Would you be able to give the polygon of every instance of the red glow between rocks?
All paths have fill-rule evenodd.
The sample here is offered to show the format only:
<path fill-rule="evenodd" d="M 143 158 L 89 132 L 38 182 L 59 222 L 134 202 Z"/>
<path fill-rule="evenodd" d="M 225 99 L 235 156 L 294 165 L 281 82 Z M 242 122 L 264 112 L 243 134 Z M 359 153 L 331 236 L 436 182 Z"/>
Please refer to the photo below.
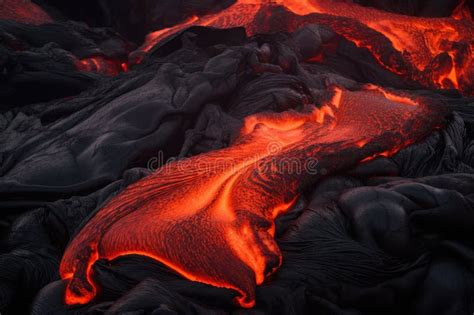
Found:
<path fill-rule="evenodd" d="M 91 57 L 80 60 L 76 62 L 76 66 L 78 70 L 82 71 L 99 73 L 108 76 L 116 76 L 121 72 L 125 72 L 129 71 L 127 63 L 111 60 L 105 58 L 100 56 L 94 56 L 96 57 Z"/>

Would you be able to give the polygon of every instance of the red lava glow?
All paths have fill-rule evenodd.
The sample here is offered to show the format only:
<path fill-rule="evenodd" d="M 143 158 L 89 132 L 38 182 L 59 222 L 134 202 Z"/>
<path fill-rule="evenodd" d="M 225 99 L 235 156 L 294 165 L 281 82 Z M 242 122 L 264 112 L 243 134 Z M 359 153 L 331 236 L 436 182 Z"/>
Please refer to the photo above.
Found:
<path fill-rule="evenodd" d="M 452 16 L 454 19 L 461 20 L 467 20 L 472 21 L 472 16 L 467 4 L 467 1 L 465 0 L 461 0 L 457 7 L 454 10 Z"/>
<path fill-rule="evenodd" d="M 149 176 L 137 182 L 112 199 L 90 219 L 66 249 L 60 268 L 61 277 L 68 280 L 65 296 L 66 304 L 88 304 L 98 293 L 101 287 L 94 280 L 92 265 L 99 259 L 113 260 L 117 257 L 134 254 L 149 257 L 165 265 L 187 279 L 236 291 L 235 303 L 242 307 L 251 308 L 255 302 L 255 288 L 282 265 L 282 257 L 274 236 L 274 219 L 287 211 L 306 187 L 319 178 L 319 169 L 324 167 L 325 173 L 330 174 L 353 166 L 372 157 L 393 154 L 398 150 L 425 137 L 444 121 L 444 114 L 439 109 L 433 110 L 426 100 L 416 99 L 371 85 L 359 91 L 350 91 L 337 87 L 327 90 L 328 101 L 320 106 L 308 105 L 300 112 L 291 110 L 281 113 L 260 113 L 246 118 L 239 135 L 230 147 L 170 163 Z"/>
<path fill-rule="evenodd" d="M 128 72 L 128 64 L 110 60 L 100 56 L 95 56 L 97 57 L 92 57 L 83 59 L 76 62 L 76 68 L 81 71 L 94 72 L 109 76 L 116 76 L 120 72 Z"/>
<path fill-rule="evenodd" d="M 474 24 L 464 1 L 454 10 L 452 17 L 444 18 L 423 18 L 400 15 L 360 6 L 349 1 L 327 0 L 238 0 L 235 4 L 220 12 L 199 17 L 193 16 L 181 24 L 151 33 L 140 50 L 145 53 L 149 51 L 158 43 L 169 36 L 194 25 L 228 28 L 242 26 L 246 28 L 248 35 L 252 35 L 274 31 L 292 31 L 307 24 L 317 24 L 329 26 L 335 31 L 358 46 L 368 49 L 383 66 L 394 73 L 406 76 L 431 88 L 448 89 L 457 89 L 466 94 L 474 94 L 474 68 L 473 55 L 474 41 L 472 35 L 474 31 Z M 284 8 L 296 17 L 289 18 L 272 22 L 272 15 L 277 12 L 276 8 Z M 319 60 L 321 56 L 315 56 L 315 61 Z"/>
<path fill-rule="evenodd" d="M 49 15 L 45 12 L 37 5 L 33 3 L 28 0 L 2 0 L 0 3 L 0 19 L 12 20 L 15 21 L 28 24 L 33 24 L 38 25 L 53 22 Z"/>

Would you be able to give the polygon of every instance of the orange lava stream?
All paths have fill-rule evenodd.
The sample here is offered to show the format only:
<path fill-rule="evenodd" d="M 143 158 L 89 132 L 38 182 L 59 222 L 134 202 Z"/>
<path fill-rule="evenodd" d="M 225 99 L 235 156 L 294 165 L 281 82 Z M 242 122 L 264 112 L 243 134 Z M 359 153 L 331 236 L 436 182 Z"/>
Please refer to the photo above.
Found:
<path fill-rule="evenodd" d="M 165 38 L 188 27 L 195 25 L 228 28 L 242 26 L 246 28 L 248 35 L 273 31 L 279 31 L 283 29 L 270 29 L 267 20 L 277 6 L 283 7 L 297 16 L 311 17 L 302 24 L 312 23 L 328 25 L 341 35 L 354 42 L 357 46 L 367 48 L 382 65 L 396 74 L 406 75 L 425 84 L 442 89 L 454 88 L 470 94 L 474 94 L 474 63 L 473 58 L 474 42 L 473 37 L 474 25 L 468 11 L 462 2 L 450 18 L 422 18 L 390 13 L 340 0 L 277 0 L 273 1 L 263 0 L 238 0 L 236 3 L 221 12 L 200 17 L 195 16 L 183 23 L 167 29 L 151 33 L 140 50 L 147 53 L 152 47 Z M 414 69 L 405 68 L 392 56 L 385 56 L 382 48 L 378 47 L 379 43 L 373 41 L 368 35 L 355 30 L 356 26 L 344 26 L 338 21 L 328 19 L 327 15 L 345 18 L 361 23 L 373 31 L 380 33 L 389 40 L 393 48 L 406 63 Z M 285 25 L 283 30 L 294 31 L 294 25 Z"/>
<path fill-rule="evenodd" d="M 274 219 L 288 210 L 302 191 L 319 177 L 319 170 L 323 169 L 329 174 L 353 166 L 374 156 L 392 154 L 400 149 L 425 137 L 443 121 L 443 113 L 433 110 L 422 101 L 371 85 L 359 91 L 350 91 L 335 87 L 328 91 L 329 100 L 319 107 L 307 106 L 302 112 L 262 113 L 248 117 L 243 124 L 240 134 L 230 147 L 168 164 L 149 176 L 137 182 L 112 199 L 92 217 L 68 246 L 61 262 L 60 276 L 68 281 L 65 297 L 66 304 L 87 304 L 101 291 L 94 278 L 92 265 L 99 259 L 113 260 L 117 257 L 134 254 L 149 257 L 164 264 L 187 279 L 236 291 L 235 303 L 242 307 L 252 307 L 255 302 L 255 287 L 260 284 L 282 264 L 282 256 L 274 238 Z"/>

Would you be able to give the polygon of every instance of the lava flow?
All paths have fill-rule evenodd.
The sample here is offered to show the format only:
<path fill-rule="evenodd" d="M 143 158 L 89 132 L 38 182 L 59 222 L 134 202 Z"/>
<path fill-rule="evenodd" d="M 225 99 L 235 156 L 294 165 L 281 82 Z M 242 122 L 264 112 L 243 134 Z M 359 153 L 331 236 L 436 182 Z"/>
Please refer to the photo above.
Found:
<path fill-rule="evenodd" d="M 195 25 L 220 28 L 245 27 L 248 35 L 273 31 L 285 31 L 292 32 L 302 26 L 309 24 L 327 25 L 342 36 L 359 46 L 368 49 L 381 64 L 392 72 L 417 81 L 430 88 L 457 89 L 466 94 L 474 94 L 473 70 L 474 66 L 473 56 L 474 44 L 473 38 L 474 24 L 470 15 L 463 2 L 455 10 L 452 17 L 444 18 L 421 18 L 385 12 L 344 1 L 310 0 L 237 0 L 233 5 L 220 12 L 199 17 L 193 16 L 181 24 L 149 34 L 144 45 L 139 50 L 144 53 L 150 51 L 157 43 L 178 32 Z M 278 19 L 272 22 L 272 17 L 279 8 L 285 8 L 287 16 L 283 19 Z"/>
<path fill-rule="evenodd" d="M 359 91 L 350 91 L 335 87 L 328 91 L 328 101 L 319 107 L 307 106 L 300 112 L 260 113 L 247 118 L 238 137 L 230 147 L 168 164 L 149 176 L 132 185 L 111 200 L 89 220 L 67 248 L 60 266 L 61 277 L 68 280 L 65 298 L 66 304 L 86 304 L 98 294 L 99 287 L 94 278 L 92 265 L 99 259 L 112 260 L 120 256 L 136 254 L 149 257 L 164 264 L 187 279 L 223 288 L 234 290 L 237 294 L 234 302 L 243 307 L 252 307 L 255 302 L 255 288 L 281 265 L 282 257 L 274 238 L 274 219 L 289 209 L 299 194 L 311 183 L 319 178 L 322 168 L 328 174 L 351 167 L 372 156 L 396 151 L 427 136 L 435 128 L 442 124 L 444 111 L 431 105 L 424 99 L 415 99 L 371 85 Z"/>

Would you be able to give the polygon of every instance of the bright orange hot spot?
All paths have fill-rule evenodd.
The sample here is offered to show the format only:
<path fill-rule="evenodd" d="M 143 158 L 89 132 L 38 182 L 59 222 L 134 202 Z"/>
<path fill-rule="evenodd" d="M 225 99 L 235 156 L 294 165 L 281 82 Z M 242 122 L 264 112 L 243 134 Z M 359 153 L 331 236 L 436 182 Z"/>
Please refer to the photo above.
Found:
<path fill-rule="evenodd" d="M 309 24 L 327 25 L 340 34 L 360 47 L 368 49 L 383 66 L 394 73 L 407 76 L 428 86 L 442 89 L 453 88 L 458 89 L 467 94 L 474 94 L 474 64 L 473 59 L 474 41 L 472 35 L 474 31 L 474 24 L 465 3 L 461 3 L 450 18 L 424 18 L 407 16 L 385 12 L 340 0 L 277 0 L 273 1 L 263 0 L 237 0 L 233 5 L 220 12 L 199 17 L 195 16 L 176 26 L 151 33 L 141 48 L 142 52 L 147 52 L 163 39 L 192 25 L 208 26 L 220 28 L 245 27 L 249 35 L 274 31 L 286 31 L 291 32 L 302 26 Z M 287 20 L 286 25 L 282 25 L 281 19 L 273 24 L 271 18 L 277 7 L 283 7 L 295 16 Z M 316 61 L 322 60 L 320 55 L 314 57 Z M 381 36 L 385 41 L 378 39 L 374 34 Z M 390 44 L 390 50 L 385 46 Z"/>
<path fill-rule="evenodd" d="M 373 86 L 368 86 L 361 91 L 350 91 L 335 87 L 328 91 L 328 101 L 317 108 L 309 105 L 300 112 L 290 110 L 282 113 L 260 113 L 247 118 L 238 137 L 230 147 L 168 164 L 149 176 L 137 182 L 109 201 L 82 229 L 69 245 L 61 262 L 60 273 L 63 279 L 68 279 L 65 300 L 67 304 L 85 304 L 95 297 L 100 287 L 94 280 L 92 266 L 99 259 L 113 260 L 117 257 L 134 254 L 149 257 L 165 265 L 187 279 L 236 291 L 235 302 L 242 307 L 252 307 L 255 302 L 255 288 L 282 265 L 282 257 L 274 236 L 275 230 L 274 219 L 288 210 L 302 191 L 320 176 L 317 168 L 307 162 L 314 161 L 329 174 L 353 166 L 370 157 L 398 150 L 425 137 L 436 127 L 442 124 L 444 115 L 438 111 L 433 111 L 423 101 Z"/>

